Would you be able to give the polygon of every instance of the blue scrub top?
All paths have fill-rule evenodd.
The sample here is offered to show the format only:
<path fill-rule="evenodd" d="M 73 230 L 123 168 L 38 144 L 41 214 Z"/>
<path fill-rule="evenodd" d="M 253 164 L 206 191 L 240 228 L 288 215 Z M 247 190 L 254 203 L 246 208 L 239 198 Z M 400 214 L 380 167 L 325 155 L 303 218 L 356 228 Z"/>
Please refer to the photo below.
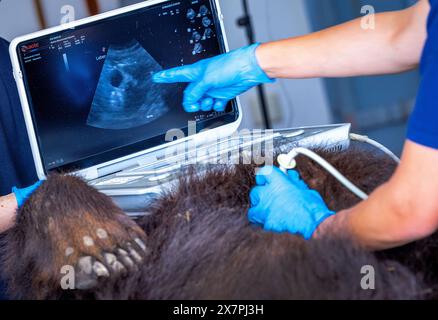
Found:
<path fill-rule="evenodd" d="M 428 21 L 428 38 L 423 53 L 421 64 L 422 81 L 421 82 L 417 102 L 409 123 L 408 134 L 408 139 L 414 142 L 427 147 L 438 149 L 438 0 L 430 0 L 431 8 L 431 12 Z"/>
<path fill-rule="evenodd" d="M 10 194 L 12 186 L 23 187 L 28 186 L 38 181 L 35 170 L 20 104 L 15 82 L 13 78 L 8 49 L 9 44 L 4 40 L 0 38 L 0 196 Z"/>

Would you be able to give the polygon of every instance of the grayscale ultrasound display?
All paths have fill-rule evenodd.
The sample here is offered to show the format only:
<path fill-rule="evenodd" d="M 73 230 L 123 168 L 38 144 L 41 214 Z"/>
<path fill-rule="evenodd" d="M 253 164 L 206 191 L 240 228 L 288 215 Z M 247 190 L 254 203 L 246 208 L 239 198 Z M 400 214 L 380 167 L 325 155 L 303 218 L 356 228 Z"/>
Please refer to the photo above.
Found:
<path fill-rule="evenodd" d="M 162 70 L 161 66 L 154 59 L 135 39 L 123 45 L 119 46 L 110 46 L 98 84 L 87 123 L 89 125 L 97 128 L 118 130 L 138 127 L 149 123 L 156 120 L 166 114 L 169 110 L 165 100 L 166 93 L 171 93 L 171 87 L 166 87 L 156 84 L 152 81 L 152 75 L 157 72 Z"/>
<path fill-rule="evenodd" d="M 187 84 L 156 84 L 152 82 L 152 75 L 161 70 L 190 64 L 225 52 L 214 0 L 181 0 L 164 2 L 28 41 L 20 43 L 17 47 L 29 102 L 42 160 L 46 172 L 83 169 L 143 151 L 164 144 L 166 133 L 173 128 L 187 131 L 189 121 L 196 121 L 198 130 L 226 125 L 235 121 L 238 116 L 238 109 L 234 100 L 222 114 L 214 112 L 191 114 L 185 112 L 182 106 L 183 94 Z"/>

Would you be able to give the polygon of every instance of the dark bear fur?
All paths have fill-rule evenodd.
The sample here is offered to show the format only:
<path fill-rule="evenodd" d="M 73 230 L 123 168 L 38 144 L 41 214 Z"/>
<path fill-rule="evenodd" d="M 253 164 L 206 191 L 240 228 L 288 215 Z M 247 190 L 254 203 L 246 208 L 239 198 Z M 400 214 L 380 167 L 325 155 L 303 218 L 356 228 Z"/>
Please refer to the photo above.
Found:
<path fill-rule="evenodd" d="M 358 247 L 344 234 L 334 234 L 323 239 L 308 241 L 294 235 L 269 233 L 249 224 L 246 216 L 249 205 L 249 193 L 255 182 L 255 166 L 239 165 L 235 167 L 216 166 L 201 174 L 195 167 L 184 174 L 179 184 L 147 210 L 148 215 L 135 223 L 130 220 L 107 198 L 77 178 L 69 176 L 51 176 L 32 196 L 19 211 L 16 225 L 6 236 L 4 247 L 4 274 L 10 283 L 10 293 L 13 297 L 36 299 L 294 299 L 421 299 L 433 291 L 432 271 L 424 267 L 413 268 L 413 249 L 401 249 L 379 257 Z M 369 193 L 389 179 L 397 165 L 388 157 L 353 147 L 348 152 L 318 152 L 362 189 Z M 337 211 L 355 205 L 359 200 L 316 164 L 307 158 L 299 158 L 297 169 L 310 187 L 320 192 L 331 209 Z M 61 268 L 66 265 L 75 266 L 77 282 L 83 290 L 64 291 L 60 288 Z M 374 266 L 376 274 L 376 290 L 361 289 L 361 268 L 366 265 Z M 108 272 L 103 272 L 101 267 L 86 273 L 88 264 L 80 263 L 85 256 L 91 264 L 101 263 Z M 105 259 L 108 253 L 113 254 L 123 266 L 116 268 Z M 426 284 L 412 271 L 425 273 Z M 97 230 L 104 230 L 108 237 L 100 240 Z M 430 259 L 435 255 L 432 251 L 420 258 Z M 92 246 L 87 246 L 84 237 L 92 238 Z M 405 267 L 390 258 L 396 258 L 412 270 Z"/>

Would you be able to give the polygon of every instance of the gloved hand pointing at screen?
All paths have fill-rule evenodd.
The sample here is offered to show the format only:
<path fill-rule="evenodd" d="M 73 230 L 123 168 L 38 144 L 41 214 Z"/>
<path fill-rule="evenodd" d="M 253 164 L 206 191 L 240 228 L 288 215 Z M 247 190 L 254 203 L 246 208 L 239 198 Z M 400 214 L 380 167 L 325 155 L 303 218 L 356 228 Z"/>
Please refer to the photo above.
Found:
<path fill-rule="evenodd" d="M 260 67 L 256 55 L 256 50 L 259 44 L 255 44 L 237 50 L 195 63 L 196 64 L 171 69 L 160 72 L 154 75 L 153 80 L 157 83 L 167 83 L 186 82 L 190 83 L 185 91 L 183 105 L 186 112 L 196 112 L 203 111 L 205 112 L 213 110 L 220 112 L 224 111 L 228 102 L 232 99 L 252 88 L 260 84 L 273 82 Z"/>

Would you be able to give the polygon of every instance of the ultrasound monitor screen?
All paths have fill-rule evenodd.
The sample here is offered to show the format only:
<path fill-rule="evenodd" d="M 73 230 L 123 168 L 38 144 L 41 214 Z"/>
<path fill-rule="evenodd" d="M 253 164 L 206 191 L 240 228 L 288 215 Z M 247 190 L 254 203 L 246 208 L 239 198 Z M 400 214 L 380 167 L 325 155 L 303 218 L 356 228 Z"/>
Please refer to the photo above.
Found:
<path fill-rule="evenodd" d="M 196 121 L 198 130 L 226 125 L 237 120 L 238 110 L 234 100 L 223 113 L 212 112 L 192 114 L 186 113 L 182 107 L 183 92 L 187 84 L 154 84 L 151 78 L 153 74 L 163 69 L 190 64 L 219 54 L 225 51 L 214 1 L 204 0 L 182 0 L 165 2 L 46 36 L 21 43 L 17 47 L 42 161 L 46 171 L 82 169 L 136 153 L 165 143 L 165 134 L 171 129 L 187 130 L 189 121 Z"/>

